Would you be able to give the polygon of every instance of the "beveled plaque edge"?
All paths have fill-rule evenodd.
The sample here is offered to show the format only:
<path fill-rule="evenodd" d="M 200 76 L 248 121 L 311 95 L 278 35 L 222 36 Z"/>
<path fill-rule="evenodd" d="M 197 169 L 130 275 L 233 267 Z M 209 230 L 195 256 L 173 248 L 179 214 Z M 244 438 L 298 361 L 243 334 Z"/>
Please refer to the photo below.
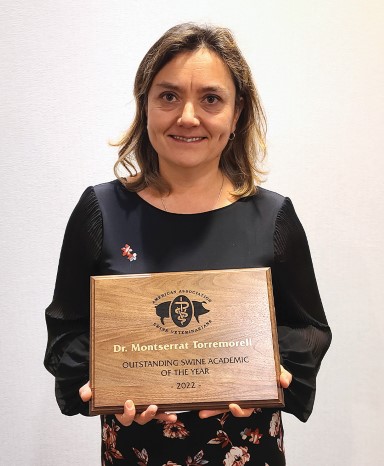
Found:
<path fill-rule="evenodd" d="M 273 348 L 275 363 L 275 367 L 277 387 L 278 397 L 277 399 L 280 404 L 277 405 L 277 407 L 285 407 L 284 398 L 284 392 L 281 386 L 280 381 L 280 375 L 281 371 L 280 364 L 280 355 L 278 341 L 277 324 L 275 311 L 273 290 L 272 277 L 272 272 L 270 267 L 266 267 L 266 271 L 267 285 L 269 301 L 270 318 L 272 337 Z"/>
<path fill-rule="evenodd" d="M 228 409 L 228 401 L 222 402 L 206 402 L 187 403 L 157 404 L 158 408 L 158 412 L 168 412 L 213 409 Z M 235 400 L 231 401 L 231 403 L 237 403 L 243 408 L 282 408 L 285 406 L 284 401 L 279 396 L 278 398 L 259 401 Z M 107 406 L 100 408 L 94 406 L 93 403 L 89 403 L 92 408 L 89 413 L 93 415 L 110 414 L 121 414 L 125 411 L 122 406 Z M 143 405 L 135 405 L 136 411 L 139 413 L 145 410 L 149 406 Z"/>

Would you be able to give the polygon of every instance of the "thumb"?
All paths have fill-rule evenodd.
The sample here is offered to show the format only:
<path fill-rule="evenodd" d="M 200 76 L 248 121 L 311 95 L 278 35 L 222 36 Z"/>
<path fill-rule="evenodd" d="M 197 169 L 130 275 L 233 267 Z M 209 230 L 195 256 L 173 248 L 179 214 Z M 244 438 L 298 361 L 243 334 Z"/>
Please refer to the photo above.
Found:
<path fill-rule="evenodd" d="M 88 402 L 92 397 L 92 392 L 90 387 L 90 383 L 89 381 L 79 389 L 79 394 L 83 402 Z"/>
<path fill-rule="evenodd" d="M 280 366 L 281 370 L 280 379 L 281 386 L 284 388 L 288 388 L 292 380 L 292 374 L 286 370 L 283 366 Z"/>

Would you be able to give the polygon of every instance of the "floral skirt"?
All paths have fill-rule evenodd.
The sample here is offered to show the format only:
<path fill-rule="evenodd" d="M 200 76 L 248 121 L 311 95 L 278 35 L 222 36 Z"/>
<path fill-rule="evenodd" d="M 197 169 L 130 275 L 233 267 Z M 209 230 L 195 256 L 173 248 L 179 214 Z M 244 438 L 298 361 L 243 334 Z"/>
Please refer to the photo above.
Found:
<path fill-rule="evenodd" d="M 283 429 L 280 411 L 271 409 L 257 409 L 249 418 L 235 418 L 229 413 L 202 420 L 198 417 L 198 412 L 194 411 L 178 414 L 178 419 L 175 423 L 153 420 L 143 426 L 134 423 L 128 427 L 122 426 L 113 415 L 101 416 L 102 430 L 102 466 L 112 465 L 123 466 L 133 465 L 146 466 L 186 466 L 207 465 L 216 466 L 220 465 L 229 466 L 282 466 L 286 464 L 285 460 L 283 440 Z"/>

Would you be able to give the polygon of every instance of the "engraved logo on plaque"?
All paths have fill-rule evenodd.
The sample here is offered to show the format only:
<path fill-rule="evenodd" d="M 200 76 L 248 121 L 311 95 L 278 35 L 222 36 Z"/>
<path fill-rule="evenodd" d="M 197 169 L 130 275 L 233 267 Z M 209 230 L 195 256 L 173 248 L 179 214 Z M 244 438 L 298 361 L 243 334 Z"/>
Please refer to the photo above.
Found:
<path fill-rule="evenodd" d="M 189 298 L 183 295 L 180 295 L 171 302 L 170 307 L 170 313 L 172 320 L 176 326 L 181 327 L 185 327 L 191 322 L 192 316 L 194 312 L 193 305 Z"/>
<path fill-rule="evenodd" d="M 160 319 L 162 325 L 164 325 L 164 320 L 170 317 L 175 325 L 178 327 L 184 328 L 189 325 L 193 316 L 199 324 L 199 316 L 209 312 L 209 310 L 204 307 L 205 301 L 197 301 L 195 300 L 191 301 L 186 295 L 179 295 L 172 301 L 167 301 L 157 305 L 155 305 L 156 310 L 156 314 Z"/>

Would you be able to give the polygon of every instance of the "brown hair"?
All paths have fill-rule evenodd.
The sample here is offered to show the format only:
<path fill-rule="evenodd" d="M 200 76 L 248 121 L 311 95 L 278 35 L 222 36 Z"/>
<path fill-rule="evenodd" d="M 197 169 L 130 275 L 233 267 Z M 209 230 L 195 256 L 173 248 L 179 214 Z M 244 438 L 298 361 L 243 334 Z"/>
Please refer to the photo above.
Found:
<path fill-rule="evenodd" d="M 266 150 L 265 140 L 266 124 L 264 112 L 249 68 L 236 43 L 232 34 L 228 29 L 214 26 L 203 26 L 192 23 L 184 23 L 171 28 L 150 48 L 140 64 L 134 81 L 134 95 L 136 103 L 136 112 L 132 125 L 120 141 L 115 145 L 120 147 L 119 156 L 114 168 L 116 177 L 131 191 L 139 191 L 148 186 L 156 187 L 162 193 L 169 191 L 169 187 L 159 174 L 158 157 L 149 140 L 147 129 L 146 105 L 149 91 L 154 78 L 159 71 L 178 54 L 204 48 L 215 52 L 229 68 L 236 90 L 236 106 L 242 99 L 243 107 L 236 126 L 236 137 L 229 141 L 222 153 L 219 166 L 222 171 L 231 181 L 234 187 L 234 195 L 238 198 L 254 194 L 265 173 L 260 166 L 265 156 Z M 126 168 L 129 175 L 128 179 L 121 177 L 118 169 L 122 167 Z"/>

